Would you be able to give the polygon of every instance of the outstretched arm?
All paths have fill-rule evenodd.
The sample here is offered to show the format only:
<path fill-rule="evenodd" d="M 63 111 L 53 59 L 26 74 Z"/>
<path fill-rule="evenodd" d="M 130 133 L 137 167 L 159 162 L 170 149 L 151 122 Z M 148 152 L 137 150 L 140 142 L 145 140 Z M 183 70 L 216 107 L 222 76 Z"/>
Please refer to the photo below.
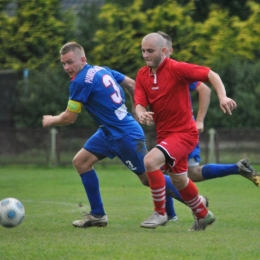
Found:
<path fill-rule="evenodd" d="M 78 116 L 78 113 L 72 112 L 67 109 L 65 111 L 60 114 L 55 116 L 49 115 L 44 115 L 42 121 L 42 123 L 43 127 L 58 126 L 66 126 L 74 123 L 76 120 Z"/>
<path fill-rule="evenodd" d="M 217 93 L 220 104 L 220 107 L 224 113 L 228 112 L 229 115 L 232 115 L 232 110 L 234 110 L 237 106 L 236 102 L 226 96 L 226 91 L 223 83 L 221 79 L 218 74 L 210 70 L 209 74 L 208 75 L 209 82 L 211 83 L 216 92 Z"/>

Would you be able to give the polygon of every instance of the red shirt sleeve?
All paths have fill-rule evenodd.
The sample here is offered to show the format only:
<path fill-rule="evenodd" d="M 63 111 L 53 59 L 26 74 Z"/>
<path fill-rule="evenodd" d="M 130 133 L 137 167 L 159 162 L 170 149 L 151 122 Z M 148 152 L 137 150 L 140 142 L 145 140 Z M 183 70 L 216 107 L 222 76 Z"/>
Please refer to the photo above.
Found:
<path fill-rule="evenodd" d="M 210 68 L 203 66 L 201 66 L 194 64 L 182 62 L 177 62 L 179 63 L 175 63 L 173 70 L 175 71 L 176 75 L 178 75 L 184 82 L 189 84 L 194 82 L 197 81 L 207 82 L 208 80 L 208 76 L 210 69 Z"/>

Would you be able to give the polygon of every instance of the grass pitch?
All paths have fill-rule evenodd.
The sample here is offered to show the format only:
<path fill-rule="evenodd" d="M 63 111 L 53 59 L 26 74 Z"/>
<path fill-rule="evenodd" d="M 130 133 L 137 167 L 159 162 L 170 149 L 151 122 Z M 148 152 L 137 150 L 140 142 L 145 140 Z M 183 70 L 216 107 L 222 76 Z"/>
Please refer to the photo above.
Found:
<path fill-rule="evenodd" d="M 153 209 L 150 192 L 148 188 L 141 185 L 137 177 L 123 166 L 113 166 L 105 167 L 97 166 L 103 200 L 109 220 L 108 226 L 104 228 L 97 228 L 79 229 L 72 226 L 71 222 L 76 219 L 81 218 L 83 211 L 89 211 L 89 207 L 81 181 L 75 170 L 71 168 L 57 168 L 51 169 L 23 167 L 0 167 L 0 199 L 7 197 L 16 197 L 25 205 L 26 216 L 22 224 L 14 228 L 8 229 L 0 226 L 0 260 L 7 260 L 17 259 L 22 260 L 79 260 L 83 259 L 100 260 L 159 260 L 172 259 L 181 260 L 234 259 L 238 260 L 251 259 L 260 259 L 260 248 L 258 243 L 260 235 L 260 190 L 249 181 L 241 176 L 233 176 L 197 183 L 200 193 L 210 198 L 210 208 L 216 217 L 216 222 L 204 231 L 198 232 L 187 232 L 193 223 L 193 219 L 188 208 L 176 200 L 175 207 L 179 218 L 178 222 L 170 222 L 164 227 L 159 227 L 153 230 L 140 228 L 140 223 L 150 215 Z M 79 203 L 83 203 L 83 207 L 79 207 Z M 255 168 L 260 170 L 260 166 Z"/>

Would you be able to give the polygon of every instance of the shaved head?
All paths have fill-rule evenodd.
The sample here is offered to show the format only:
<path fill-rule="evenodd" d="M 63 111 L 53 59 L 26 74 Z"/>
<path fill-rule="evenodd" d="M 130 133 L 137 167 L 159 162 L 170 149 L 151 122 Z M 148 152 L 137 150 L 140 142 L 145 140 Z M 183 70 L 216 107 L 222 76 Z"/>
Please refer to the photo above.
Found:
<path fill-rule="evenodd" d="M 146 65 L 152 69 L 154 73 L 157 69 L 157 68 L 162 62 L 166 56 L 165 56 L 167 48 L 166 47 L 166 42 L 164 38 L 160 34 L 156 33 L 151 33 L 146 35 L 143 39 L 141 43 L 141 47 L 142 55 L 146 63 Z"/>
<path fill-rule="evenodd" d="M 157 33 L 149 33 L 151 34 L 147 34 L 144 38 L 143 37 L 142 44 L 145 42 L 151 42 L 159 48 L 162 48 L 166 46 L 166 43 L 164 37 Z"/>

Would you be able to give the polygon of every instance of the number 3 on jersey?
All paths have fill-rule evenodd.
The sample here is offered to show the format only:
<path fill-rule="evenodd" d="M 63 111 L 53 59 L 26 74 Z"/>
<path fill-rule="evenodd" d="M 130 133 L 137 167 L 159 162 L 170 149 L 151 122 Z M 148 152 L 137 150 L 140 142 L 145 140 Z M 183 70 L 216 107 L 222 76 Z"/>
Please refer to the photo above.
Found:
<path fill-rule="evenodd" d="M 104 75 L 103 79 L 103 83 L 105 86 L 107 88 L 111 86 L 113 87 L 115 92 L 111 95 L 111 98 L 115 103 L 120 104 L 122 102 L 122 98 L 121 95 L 120 90 L 116 83 L 111 76 L 107 75 Z"/>

